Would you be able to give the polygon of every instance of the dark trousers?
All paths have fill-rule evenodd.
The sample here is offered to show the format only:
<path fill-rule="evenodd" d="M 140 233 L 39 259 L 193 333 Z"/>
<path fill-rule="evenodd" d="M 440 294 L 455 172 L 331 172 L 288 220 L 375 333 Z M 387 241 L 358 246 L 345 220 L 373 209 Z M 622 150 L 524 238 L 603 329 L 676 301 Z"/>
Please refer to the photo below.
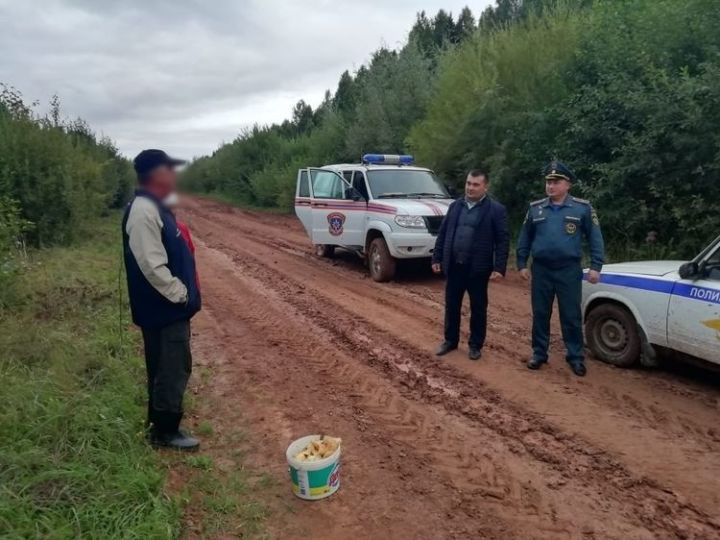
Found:
<path fill-rule="evenodd" d="M 157 432 L 168 433 L 176 433 L 183 415 L 183 396 L 192 370 L 192 360 L 190 348 L 190 320 L 182 320 L 161 328 L 142 328 L 147 374 L 148 410 L 148 423 L 152 425 Z"/>
<path fill-rule="evenodd" d="M 560 268 L 551 268 L 535 260 L 532 267 L 531 297 L 533 316 L 532 338 L 533 358 L 543 362 L 547 361 L 550 335 L 550 322 L 553 306 L 554 298 L 557 297 L 563 339 L 567 350 L 566 360 L 571 363 L 582 363 L 584 359 L 581 302 L 582 278 L 582 268 L 580 263 L 567 265 Z"/>
<path fill-rule="evenodd" d="M 470 323 L 470 334 L 469 343 L 470 347 L 482 348 L 485 342 L 487 322 L 488 288 L 489 279 L 491 272 L 472 273 L 468 265 L 453 264 L 447 273 L 447 278 L 445 296 L 445 323 L 444 328 L 446 341 L 455 344 L 459 343 L 462 301 L 466 291 L 469 295 L 471 312 Z"/>

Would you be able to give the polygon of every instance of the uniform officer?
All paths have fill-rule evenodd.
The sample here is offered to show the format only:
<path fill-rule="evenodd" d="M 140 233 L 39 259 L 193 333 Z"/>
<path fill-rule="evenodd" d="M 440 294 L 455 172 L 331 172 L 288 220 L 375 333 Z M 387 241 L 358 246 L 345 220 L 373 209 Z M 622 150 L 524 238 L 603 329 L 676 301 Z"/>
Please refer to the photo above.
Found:
<path fill-rule="evenodd" d="M 567 352 L 566 358 L 574 374 L 578 376 L 585 376 L 582 325 L 581 300 L 583 238 L 587 239 L 590 247 L 591 263 L 587 279 L 591 283 L 598 283 L 604 258 L 604 245 L 598 218 L 589 201 L 570 196 L 569 191 L 576 177 L 568 167 L 557 161 L 552 161 L 543 170 L 545 181 L 547 197 L 531 203 L 522 226 L 517 249 L 517 263 L 521 276 L 526 280 L 531 280 L 531 298 L 533 314 L 532 343 L 533 355 L 527 366 L 534 370 L 538 369 L 547 361 L 552 307 L 554 299 L 557 295 L 562 333 Z M 532 280 L 526 263 L 532 254 Z"/>

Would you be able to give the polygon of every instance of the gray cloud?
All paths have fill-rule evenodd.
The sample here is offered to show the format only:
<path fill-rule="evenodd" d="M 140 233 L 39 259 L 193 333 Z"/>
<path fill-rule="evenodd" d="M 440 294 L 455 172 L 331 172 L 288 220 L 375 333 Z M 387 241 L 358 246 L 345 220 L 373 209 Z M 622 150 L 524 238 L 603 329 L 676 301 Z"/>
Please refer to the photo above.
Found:
<path fill-rule="evenodd" d="M 309 0 L 301 2 L 285 0 L 171 0 L 101 2 L 94 0 L 47 0 L 32 2 L 0 0 L 0 80 L 21 89 L 28 101 L 37 99 L 44 103 L 56 92 L 60 97 L 66 115 L 83 117 L 98 131 L 113 138 L 123 152 L 132 157 L 142 147 L 162 147 L 184 157 L 209 153 L 224 141 L 232 141 L 244 127 L 279 121 L 289 116 L 292 105 L 301 98 L 317 106 L 327 89 L 334 90 L 339 75 L 346 69 L 356 70 L 381 43 L 392 47 L 402 44 L 418 10 L 434 13 L 442 7 L 456 14 L 468 1 L 448 0 L 385 1 Z M 484 0 L 471 5 L 476 15 L 490 2 Z"/>

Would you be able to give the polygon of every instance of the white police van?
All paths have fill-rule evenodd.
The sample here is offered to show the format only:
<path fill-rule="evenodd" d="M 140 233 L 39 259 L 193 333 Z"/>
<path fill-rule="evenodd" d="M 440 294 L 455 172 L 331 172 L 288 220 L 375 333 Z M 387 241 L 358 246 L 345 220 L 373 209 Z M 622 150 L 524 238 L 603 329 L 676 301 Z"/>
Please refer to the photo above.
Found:
<path fill-rule="evenodd" d="M 360 164 L 339 164 L 299 170 L 297 178 L 295 211 L 320 256 L 332 257 L 336 246 L 356 252 L 367 259 L 371 276 L 377 282 L 389 281 L 394 277 L 397 259 L 422 258 L 431 257 L 438 231 L 452 199 L 447 189 L 430 169 L 412 166 L 413 156 L 399 155 L 365 154 Z"/>
<path fill-rule="evenodd" d="M 604 266 L 600 283 L 594 285 L 584 280 L 583 285 L 583 310 L 585 317 L 585 331 L 587 344 L 597 358 L 620 367 L 631 367 L 640 361 L 645 365 L 654 366 L 658 352 L 672 352 L 688 360 L 698 359 L 720 365 L 720 236 L 691 261 L 654 261 L 611 264 Z"/>

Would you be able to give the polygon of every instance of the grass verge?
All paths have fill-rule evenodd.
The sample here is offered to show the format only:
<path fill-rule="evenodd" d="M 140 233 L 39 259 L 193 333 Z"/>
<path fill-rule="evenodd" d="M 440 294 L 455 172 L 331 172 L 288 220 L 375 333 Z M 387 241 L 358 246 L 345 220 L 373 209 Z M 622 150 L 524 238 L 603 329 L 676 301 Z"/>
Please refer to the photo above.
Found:
<path fill-rule="evenodd" d="M 145 445 L 143 429 L 144 408 L 143 369 L 137 332 L 129 332 L 129 308 L 119 301 L 119 291 L 124 291 L 124 276 L 120 276 L 119 216 L 99 221 L 76 246 L 44 250 L 31 255 L 27 265 L 0 293 L 0 422 L 0 537 L 9 538 L 173 538 L 179 535 L 182 503 L 163 494 L 165 475 L 159 456 Z"/>

